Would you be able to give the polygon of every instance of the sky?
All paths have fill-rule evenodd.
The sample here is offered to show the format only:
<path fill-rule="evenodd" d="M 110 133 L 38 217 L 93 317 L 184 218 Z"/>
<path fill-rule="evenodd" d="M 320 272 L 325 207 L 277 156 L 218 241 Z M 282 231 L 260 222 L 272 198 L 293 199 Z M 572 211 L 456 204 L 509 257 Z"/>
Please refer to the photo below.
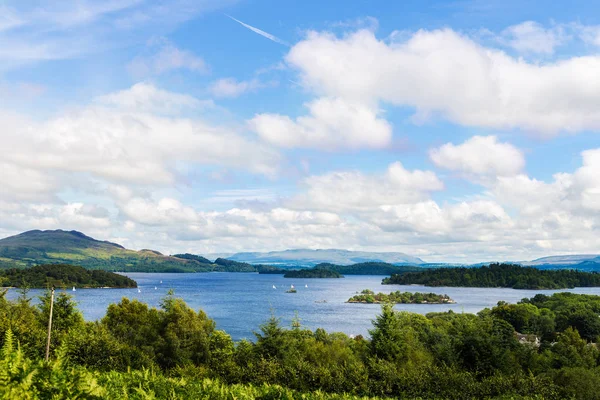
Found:
<path fill-rule="evenodd" d="M 61 1 L 0 0 L 0 238 L 33 229 L 78 230 L 98 239 L 115 241 L 131 249 L 151 248 L 168 254 L 183 252 L 202 254 L 306 248 L 404 252 L 430 262 L 473 262 L 497 260 L 529 260 L 548 255 L 600 253 L 600 9 L 595 2 L 518 1 L 508 0 L 419 1 L 127 0 L 67 0 Z"/>

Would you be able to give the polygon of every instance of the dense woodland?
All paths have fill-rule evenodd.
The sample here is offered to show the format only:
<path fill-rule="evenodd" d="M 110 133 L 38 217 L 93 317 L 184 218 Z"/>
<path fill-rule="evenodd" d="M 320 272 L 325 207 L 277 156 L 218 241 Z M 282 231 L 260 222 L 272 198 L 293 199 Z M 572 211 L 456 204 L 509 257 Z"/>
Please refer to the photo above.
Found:
<path fill-rule="evenodd" d="M 0 285 L 4 287 L 13 287 L 48 288 L 52 287 L 63 288 L 67 287 L 88 288 L 106 287 L 115 288 L 124 288 L 137 287 L 137 283 L 133 280 L 125 276 L 110 272 L 99 270 L 87 270 L 81 267 L 77 266 L 61 264 L 51 264 L 47 265 L 40 265 L 25 269 L 19 269 L 13 268 L 4 270 L 0 270 Z"/>
<path fill-rule="evenodd" d="M 580 287 L 600 287 L 600 273 L 592 272 L 584 272 L 573 270 L 542 270 L 530 267 L 525 267 L 509 264 L 489 264 L 491 265 L 475 268 L 444 268 L 425 270 L 418 272 L 411 272 L 403 274 L 395 274 L 383 280 L 382 284 L 397 284 L 401 285 L 418 284 L 430 286 L 477 287 L 502 287 L 520 289 L 558 289 Z"/>
<path fill-rule="evenodd" d="M 339 272 L 330 270 L 325 268 L 316 267 L 311 269 L 297 270 L 289 271 L 284 274 L 284 278 L 344 278 Z"/>
<path fill-rule="evenodd" d="M 455 302 L 446 295 L 434 294 L 436 293 L 403 292 L 397 291 L 387 294 L 381 292 L 376 294 L 371 290 L 365 289 L 360 293 L 350 298 L 347 302 L 350 303 L 358 303 L 377 304 L 382 303 L 405 304 L 436 304 L 453 303 Z"/>
<path fill-rule="evenodd" d="M 383 262 L 363 262 L 349 265 L 339 265 L 327 263 L 322 263 L 317 265 L 316 268 L 326 268 L 344 275 L 384 275 L 399 274 L 412 271 L 421 271 L 423 268 L 412 266 L 400 266 Z"/>
<path fill-rule="evenodd" d="M 396 311 L 388 303 L 374 320 L 369 339 L 304 328 L 297 318 L 288 330 L 274 316 L 257 329 L 254 341 L 233 342 L 226 332 L 216 329 L 215 324 L 204 312 L 191 310 L 182 300 L 169 294 L 158 310 L 138 301 L 126 299 L 109 306 L 105 317 L 96 322 L 85 322 L 69 295 L 61 292 L 55 300 L 51 360 L 47 365 L 43 360 L 50 296 L 43 296 L 39 305 L 33 305 L 25 292 L 16 300 L 10 302 L 0 295 L 0 395 L 10 398 L 75 398 L 183 398 L 348 399 L 358 396 L 417 398 L 495 398 L 600 399 L 600 350 L 593 344 L 600 334 L 600 297 L 562 293 L 551 296 L 540 295 L 516 304 L 501 303 L 476 315 L 449 312 L 424 315 Z M 540 336 L 541 344 L 519 342 L 516 331 Z"/>

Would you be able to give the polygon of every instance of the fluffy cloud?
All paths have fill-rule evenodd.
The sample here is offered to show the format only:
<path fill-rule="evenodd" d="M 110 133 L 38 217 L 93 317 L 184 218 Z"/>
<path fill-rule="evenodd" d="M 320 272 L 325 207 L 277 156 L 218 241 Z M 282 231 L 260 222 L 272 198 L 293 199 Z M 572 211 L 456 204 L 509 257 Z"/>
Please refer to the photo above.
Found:
<path fill-rule="evenodd" d="M 432 161 L 439 167 L 459 172 L 469 177 L 473 177 L 477 180 L 484 179 L 494 179 L 498 176 L 513 176 L 518 174 L 523 168 L 525 164 L 525 160 L 523 154 L 519 149 L 508 143 L 502 143 L 494 136 L 474 136 L 463 143 L 459 145 L 448 143 L 438 148 L 430 150 L 429 155 Z"/>
<path fill-rule="evenodd" d="M 525 21 L 525 22 L 506 28 L 502 33 L 502 41 L 519 52 L 524 53 L 533 53 L 550 55 L 554 53 L 555 48 L 565 42 L 565 34 L 562 28 L 559 26 L 548 29 L 544 28 L 541 24 L 533 21 Z"/>
<path fill-rule="evenodd" d="M 587 218 L 591 224 L 600 211 L 600 149 L 593 149 L 582 152 L 582 166 L 573 173 L 558 173 L 554 175 L 554 180 L 548 183 L 534 179 L 524 175 L 520 175 L 512 177 L 499 177 L 492 189 L 493 194 L 507 205 L 517 208 L 523 215 L 539 217 L 553 213 L 567 213 L 571 215 Z"/>
<path fill-rule="evenodd" d="M 279 154 L 267 146 L 245 138 L 240 134 L 227 128 L 210 125 L 198 118 L 191 118 L 178 115 L 182 108 L 190 108 L 192 113 L 198 109 L 201 102 L 191 97 L 159 90 L 149 84 L 138 84 L 128 90 L 101 97 L 93 104 L 41 122 L 8 115 L 0 117 L 3 122 L 1 140 L 12 151 L 3 153 L 0 160 L 3 166 L 2 181 L 10 185 L 12 193 L 21 193 L 26 197 L 32 197 L 37 192 L 47 192 L 55 187 L 54 178 L 61 174 L 86 173 L 102 180 L 152 185 L 173 185 L 177 178 L 177 167 L 185 163 L 193 165 L 214 165 L 230 168 L 237 168 L 256 173 L 272 176 L 276 174 L 280 158 Z M 30 179 L 18 179 L 16 170 L 26 173 Z M 159 111 L 170 115 L 160 115 Z"/>
<path fill-rule="evenodd" d="M 281 147 L 288 147 L 315 148 L 327 150 L 371 148 L 383 148 L 391 142 L 392 134 L 392 128 L 387 121 L 379 117 L 379 110 L 362 102 L 350 102 L 342 98 L 323 97 L 308 103 L 309 115 L 299 117 L 295 120 L 279 114 L 257 114 L 249 123 L 253 130 L 265 141 Z"/>
<path fill-rule="evenodd" d="M 238 81 L 233 78 L 223 78 L 225 79 L 220 79 L 214 82 L 209 88 L 210 93 L 217 97 L 222 97 L 231 98 L 238 97 L 245 93 L 254 91 L 266 85 L 255 79 L 247 81 Z"/>
<path fill-rule="evenodd" d="M 202 73 L 208 72 L 209 68 L 203 59 L 186 50 L 179 49 L 170 42 L 164 38 L 160 38 L 151 42 L 148 54 L 138 56 L 133 59 L 127 66 L 128 71 L 136 78 L 142 78 L 154 75 L 160 75 L 167 72 L 180 69 L 184 69 L 195 72 Z"/>
<path fill-rule="evenodd" d="M 78 202 L 74 203 L 58 204 L 45 203 L 29 204 L 21 202 L 11 202 L 0 199 L 0 220 L 2 220 L 2 229 L 12 233 L 19 233 L 24 230 L 39 229 L 71 229 L 82 230 L 91 235 L 107 236 L 114 223 L 107 209 L 100 206 Z"/>
<path fill-rule="evenodd" d="M 395 162 L 382 174 L 370 175 L 355 171 L 342 171 L 329 173 L 319 176 L 308 177 L 304 180 L 305 192 L 289 200 L 288 205 L 294 208 L 316 209 L 337 212 L 359 211 L 370 210 L 381 205 L 413 203 L 427 198 L 429 193 L 443 189 L 443 184 L 433 172 L 417 170 L 412 171 L 406 170 L 400 162 Z"/>
<path fill-rule="evenodd" d="M 600 76 L 596 73 L 600 66 L 600 56 L 573 57 L 543 64 L 534 64 L 510 56 L 502 51 L 482 46 L 469 38 L 450 29 L 432 31 L 420 30 L 404 41 L 387 43 L 376 38 L 373 32 L 361 30 L 341 38 L 328 33 L 311 32 L 291 49 L 285 60 L 299 71 L 303 84 L 317 95 L 343 98 L 346 102 L 357 101 L 368 104 L 381 101 L 415 109 L 418 115 L 439 115 L 459 125 L 504 129 L 518 128 L 547 136 L 552 136 L 564 131 L 600 130 Z"/>

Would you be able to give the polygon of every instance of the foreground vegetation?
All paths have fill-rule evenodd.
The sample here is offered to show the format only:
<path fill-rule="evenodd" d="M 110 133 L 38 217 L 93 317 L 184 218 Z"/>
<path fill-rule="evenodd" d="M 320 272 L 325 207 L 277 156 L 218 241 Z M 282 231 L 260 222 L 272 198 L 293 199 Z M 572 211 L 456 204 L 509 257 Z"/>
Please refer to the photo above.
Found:
<path fill-rule="evenodd" d="M 371 290 L 365 288 L 361 293 L 350 298 L 347 302 L 350 303 L 357 303 L 378 304 L 383 303 L 406 304 L 441 304 L 456 303 L 449 296 L 432 293 L 422 293 L 416 292 L 414 293 L 397 291 L 387 294 L 381 292 L 376 294 Z"/>
<path fill-rule="evenodd" d="M 288 330 L 274 316 L 261 326 L 254 342 L 243 340 L 235 344 L 204 312 L 191 310 L 182 300 L 168 295 L 158 310 L 136 300 L 125 299 L 108 307 L 105 317 L 96 322 L 85 322 L 70 297 L 62 292 L 55 299 L 51 362 L 42 362 L 50 296 L 43 296 L 39 305 L 32 304 L 25 291 L 16 301 L 9 301 L 0 295 L 0 343 L 3 347 L 0 364 L 0 395 L 6 398 L 41 398 L 220 399 L 227 398 L 250 399 L 350 399 L 354 396 L 463 399 L 476 398 L 599 399 L 600 352 L 594 344 L 600 334 L 600 297 L 562 293 L 551 296 L 539 295 L 516 304 L 501 303 L 478 314 L 434 313 L 426 315 L 395 311 L 388 303 L 374 321 L 369 339 L 303 328 L 297 318 Z M 520 343 L 514 331 L 539 336 L 541 343 Z"/>
<path fill-rule="evenodd" d="M 77 266 L 61 264 L 51 264 L 47 265 L 40 265 L 25 269 L 14 269 L 0 270 L 0 284 L 5 287 L 49 288 L 54 286 L 60 288 L 72 287 L 95 288 L 101 287 L 120 288 L 132 288 L 137 287 L 137 283 L 128 277 L 110 272 L 99 270 L 87 270 L 81 267 Z"/>
<path fill-rule="evenodd" d="M 592 272 L 582 272 L 574 270 L 542 270 L 534 268 L 508 264 L 489 264 L 491 265 L 475 268 L 444 268 L 425 270 L 418 272 L 411 272 L 403 274 L 395 274 L 383 280 L 382 284 L 397 284 L 401 285 L 418 284 L 429 286 L 487 287 L 501 287 L 519 289 L 559 289 L 579 287 L 600 287 L 600 273 Z"/>

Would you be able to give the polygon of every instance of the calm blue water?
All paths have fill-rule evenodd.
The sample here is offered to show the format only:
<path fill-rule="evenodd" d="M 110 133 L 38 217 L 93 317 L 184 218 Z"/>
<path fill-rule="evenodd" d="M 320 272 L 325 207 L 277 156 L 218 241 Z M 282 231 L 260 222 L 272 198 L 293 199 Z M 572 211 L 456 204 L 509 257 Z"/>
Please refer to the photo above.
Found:
<path fill-rule="evenodd" d="M 278 275 L 261 275 L 254 273 L 195 273 L 185 274 L 153 273 L 128 273 L 127 275 L 138 282 L 141 292 L 136 289 L 80 289 L 75 292 L 67 291 L 74 297 L 87 320 L 101 319 L 108 305 L 119 301 L 123 297 L 139 300 L 157 307 L 170 288 L 174 290 L 176 296 L 184 299 L 191 308 L 204 310 L 217 324 L 217 328 L 225 330 L 237 341 L 243 338 L 254 339 L 253 332 L 274 313 L 288 327 L 296 312 L 303 326 L 312 330 L 321 327 L 330 332 L 338 331 L 354 335 L 366 335 L 372 326 L 371 322 L 380 311 L 380 305 L 354 304 L 345 303 L 352 295 L 366 288 L 385 293 L 397 290 L 416 292 L 431 292 L 449 295 L 458 304 L 430 305 L 396 305 L 396 309 L 425 314 L 429 312 L 448 311 L 476 313 L 484 308 L 494 306 L 500 299 L 512 303 L 539 293 L 551 294 L 558 291 L 544 290 L 523 290 L 488 288 L 465 288 L 381 285 L 382 276 L 348 276 L 342 279 L 291 279 Z M 578 288 L 566 291 L 600 295 L 600 288 Z M 295 294 L 284 293 L 292 283 L 299 291 Z M 6 297 L 15 299 L 19 293 L 12 288 Z M 42 290 L 32 290 L 29 296 L 37 296 Z"/>

